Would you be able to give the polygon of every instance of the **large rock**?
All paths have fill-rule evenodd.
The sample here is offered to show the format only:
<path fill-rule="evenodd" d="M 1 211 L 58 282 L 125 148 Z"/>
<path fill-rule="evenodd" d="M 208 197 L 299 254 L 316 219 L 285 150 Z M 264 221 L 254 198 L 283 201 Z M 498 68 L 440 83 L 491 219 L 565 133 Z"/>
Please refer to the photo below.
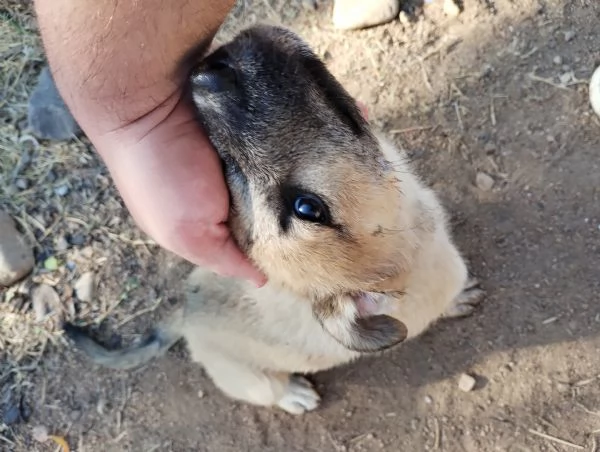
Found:
<path fill-rule="evenodd" d="M 58 140 L 67 140 L 75 137 L 80 131 L 79 127 L 59 93 L 51 73 L 48 67 L 44 67 L 40 74 L 35 88 L 29 99 L 28 112 L 28 125 L 36 137 L 43 139 Z"/>
<path fill-rule="evenodd" d="M 0 211 L 0 286 L 9 286 L 18 281 L 30 273 L 35 263 L 33 252 L 23 235 L 16 230 L 13 220 L 7 213 Z"/>
<path fill-rule="evenodd" d="M 335 0 L 334 4 L 332 21 L 334 26 L 339 29 L 357 29 L 371 27 L 392 21 L 399 15 L 400 9 L 400 0 Z"/>

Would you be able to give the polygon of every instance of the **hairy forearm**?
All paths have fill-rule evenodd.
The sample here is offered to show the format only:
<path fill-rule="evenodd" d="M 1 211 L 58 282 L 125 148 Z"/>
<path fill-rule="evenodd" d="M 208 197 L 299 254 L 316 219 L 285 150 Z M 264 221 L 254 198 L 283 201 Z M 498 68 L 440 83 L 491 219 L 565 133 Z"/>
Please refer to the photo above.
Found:
<path fill-rule="evenodd" d="M 178 66 L 185 54 L 202 43 L 208 45 L 235 1 L 169 0 L 35 0 L 36 11 L 46 52 L 57 86 L 80 125 L 92 140 L 105 134 L 120 129 L 163 106 L 168 111 L 170 99 L 174 102 L 182 81 Z"/>

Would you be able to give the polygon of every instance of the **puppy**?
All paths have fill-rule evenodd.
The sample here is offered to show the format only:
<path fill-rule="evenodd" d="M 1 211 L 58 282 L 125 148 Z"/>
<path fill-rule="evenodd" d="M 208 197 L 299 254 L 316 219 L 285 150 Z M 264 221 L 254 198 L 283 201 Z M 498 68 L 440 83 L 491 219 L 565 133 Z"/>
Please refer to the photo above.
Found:
<path fill-rule="evenodd" d="M 220 276 L 198 267 L 186 279 L 186 301 L 182 310 L 141 344 L 126 350 L 107 350 L 74 326 L 66 326 L 66 332 L 97 364 L 120 369 L 134 368 L 165 352 L 183 337 L 194 361 L 200 363 L 217 386 L 231 398 L 262 406 L 276 406 L 295 415 L 318 407 L 319 396 L 303 375 L 347 363 L 366 353 L 380 351 L 418 335 L 439 318 L 469 315 L 483 294 L 467 276 L 467 267 L 450 237 L 443 208 L 434 195 L 412 171 L 403 154 L 384 138 L 372 132 L 353 100 L 299 36 L 279 27 L 258 26 L 248 29 L 201 61 L 190 76 L 190 92 L 200 120 L 222 160 L 231 196 L 230 227 L 239 246 L 268 277 L 268 284 L 259 289 L 244 281 Z"/>

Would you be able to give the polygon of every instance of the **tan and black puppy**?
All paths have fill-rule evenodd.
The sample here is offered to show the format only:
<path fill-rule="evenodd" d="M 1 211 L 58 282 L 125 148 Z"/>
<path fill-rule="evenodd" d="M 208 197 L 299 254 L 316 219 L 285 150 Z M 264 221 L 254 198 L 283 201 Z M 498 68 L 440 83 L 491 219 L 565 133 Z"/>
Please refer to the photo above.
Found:
<path fill-rule="evenodd" d="M 268 277 L 270 283 L 259 289 L 244 281 L 220 277 L 205 269 L 196 268 L 186 282 L 187 303 L 181 312 L 139 346 L 124 350 L 106 350 L 73 326 L 66 331 L 95 362 L 114 368 L 132 368 L 162 353 L 184 337 L 193 359 L 202 365 L 218 387 L 232 398 L 263 406 L 278 406 L 291 413 L 300 413 L 318 406 L 319 395 L 300 374 L 320 371 L 352 360 L 365 353 L 383 350 L 421 333 L 438 318 L 468 315 L 483 294 L 467 277 L 467 268 L 448 233 L 444 211 L 432 191 L 420 183 L 403 156 L 391 143 L 372 132 L 353 100 L 299 36 L 283 28 L 259 26 L 247 30 L 200 62 L 191 78 L 191 90 L 198 117 L 222 159 L 232 201 L 230 224 L 237 242 Z"/>

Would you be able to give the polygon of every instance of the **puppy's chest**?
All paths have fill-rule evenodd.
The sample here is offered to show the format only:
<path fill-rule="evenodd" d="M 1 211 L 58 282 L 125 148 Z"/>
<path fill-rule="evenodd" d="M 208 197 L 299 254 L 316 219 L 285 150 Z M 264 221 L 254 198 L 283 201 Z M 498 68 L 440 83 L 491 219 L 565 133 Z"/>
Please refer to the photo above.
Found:
<path fill-rule="evenodd" d="M 357 358 L 359 354 L 349 350 L 344 347 L 328 333 L 324 329 L 314 316 L 309 301 L 286 294 L 282 296 L 273 298 L 269 297 L 257 300 L 257 308 L 260 312 L 260 333 L 261 339 L 269 344 L 273 351 L 277 350 L 277 354 L 286 355 L 288 360 L 296 362 L 298 366 L 303 367 L 296 370 L 310 372 L 325 369 Z"/>

